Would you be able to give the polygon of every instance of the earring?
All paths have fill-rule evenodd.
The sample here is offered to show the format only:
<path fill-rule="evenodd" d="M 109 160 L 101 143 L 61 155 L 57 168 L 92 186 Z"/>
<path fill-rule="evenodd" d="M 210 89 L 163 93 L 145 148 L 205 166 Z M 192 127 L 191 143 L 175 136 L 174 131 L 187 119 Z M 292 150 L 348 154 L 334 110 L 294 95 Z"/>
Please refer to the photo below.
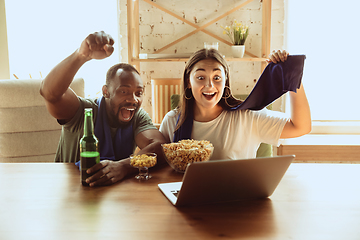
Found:
<path fill-rule="evenodd" d="M 225 86 L 224 91 L 224 96 L 221 97 L 224 99 L 228 99 L 231 95 L 231 91 L 229 87 L 227 86 Z M 226 92 L 225 94 L 226 90 L 227 89 L 228 89 L 228 94 L 226 95 L 225 96 Z"/>
<path fill-rule="evenodd" d="M 190 100 L 192 97 L 191 88 L 186 87 L 188 88 L 185 89 L 184 96 L 186 100 Z M 187 97 L 187 90 L 190 89 L 190 97 Z"/>
<path fill-rule="evenodd" d="M 232 105 L 230 105 L 227 101 L 228 98 L 225 98 L 224 101 L 227 106 L 231 108 L 237 106 L 238 106 L 238 104 Z"/>

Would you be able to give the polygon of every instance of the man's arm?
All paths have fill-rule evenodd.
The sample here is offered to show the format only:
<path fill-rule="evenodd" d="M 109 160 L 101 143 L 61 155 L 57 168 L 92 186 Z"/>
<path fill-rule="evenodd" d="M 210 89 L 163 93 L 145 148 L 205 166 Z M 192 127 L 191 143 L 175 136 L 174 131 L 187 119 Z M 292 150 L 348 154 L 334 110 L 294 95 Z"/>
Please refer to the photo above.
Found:
<path fill-rule="evenodd" d="M 126 158 L 118 161 L 104 160 L 94 166 L 87 171 L 88 174 L 94 174 L 86 180 L 92 188 L 94 186 L 110 185 L 116 182 L 120 181 L 127 176 L 135 173 L 139 171 L 130 165 L 130 158 Z M 161 148 L 161 144 L 165 143 L 165 139 L 163 135 L 156 129 L 149 129 L 139 133 L 135 138 L 135 142 L 141 150 L 137 154 L 148 153 L 157 153 L 157 164 L 162 164 L 166 162 Z"/>
<path fill-rule="evenodd" d="M 157 164 L 161 164 L 166 162 L 166 161 L 163 154 L 161 144 L 166 143 L 166 141 L 163 135 L 159 130 L 155 129 L 150 129 L 139 133 L 136 137 L 135 140 L 138 146 L 141 150 L 137 153 L 139 154 L 146 153 L 156 153 L 157 155 Z"/>
<path fill-rule="evenodd" d="M 90 34 L 81 44 L 80 48 L 53 68 L 43 81 L 40 88 L 40 93 L 44 98 L 46 102 L 46 106 L 50 114 L 57 119 L 70 120 L 75 114 L 79 107 L 79 102 L 76 95 L 69 87 L 75 75 L 84 63 L 92 59 L 102 59 L 112 55 L 114 41 L 111 36 L 103 32 L 95 32 L 97 33 Z"/>

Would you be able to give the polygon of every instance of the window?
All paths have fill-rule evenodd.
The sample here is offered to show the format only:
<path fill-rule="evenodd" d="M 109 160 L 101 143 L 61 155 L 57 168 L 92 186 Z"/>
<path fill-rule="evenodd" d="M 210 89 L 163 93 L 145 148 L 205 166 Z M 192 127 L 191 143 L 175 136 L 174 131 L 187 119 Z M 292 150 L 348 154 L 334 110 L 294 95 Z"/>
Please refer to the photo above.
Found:
<path fill-rule="evenodd" d="M 75 77 L 82 77 L 85 81 L 85 92 L 87 96 L 93 96 L 100 91 L 102 86 L 105 82 L 106 71 L 113 65 L 119 62 L 119 49 L 117 10 L 117 0 L 105 0 L 101 1 L 89 0 L 78 0 L 74 1 L 70 0 L 55 1 L 39 0 L 26 1 L 20 0 L 5 0 L 7 26 L 10 70 L 11 78 L 15 78 L 14 74 L 19 78 L 25 79 L 30 77 L 35 78 L 44 78 L 53 67 L 76 50 L 87 35 L 93 32 L 102 30 L 110 34 L 115 39 L 115 51 L 109 58 L 102 60 L 94 60 L 86 63 L 80 70 Z"/>
<path fill-rule="evenodd" d="M 291 54 L 306 54 L 307 58 L 306 60 L 303 80 L 308 99 L 311 107 L 312 119 L 316 121 L 331 121 L 337 124 L 341 122 L 359 127 L 360 116 L 359 101 L 359 97 L 360 81 L 358 72 L 360 68 L 358 60 L 360 53 L 358 41 L 358 24 L 360 21 L 360 3 L 356 0 L 337 1 L 331 0 L 314 1 L 310 0 L 287 0 L 287 35 L 287 48 Z"/>

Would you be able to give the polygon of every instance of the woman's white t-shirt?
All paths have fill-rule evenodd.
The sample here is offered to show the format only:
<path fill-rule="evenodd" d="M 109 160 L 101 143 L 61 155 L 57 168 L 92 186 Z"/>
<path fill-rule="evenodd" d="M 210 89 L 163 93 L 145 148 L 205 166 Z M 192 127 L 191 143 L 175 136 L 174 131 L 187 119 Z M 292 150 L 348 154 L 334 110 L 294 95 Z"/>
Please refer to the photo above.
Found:
<path fill-rule="evenodd" d="M 194 121 L 191 138 L 195 140 L 208 140 L 214 145 L 214 151 L 211 159 L 228 159 L 255 158 L 257 150 L 261 142 L 273 145 L 278 145 L 281 133 L 288 119 L 283 113 L 267 110 L 266 108 L 259 111 L 244 110 L 232 111 L 224 111 L 214 120 L 207 122 L 202 122 Z M 160 127 L 160 131 L 164 136 L 168 142 L 172 142 L 177 121 L 179 114 L 174 110 L 172 110 L 165 115 Z"/>

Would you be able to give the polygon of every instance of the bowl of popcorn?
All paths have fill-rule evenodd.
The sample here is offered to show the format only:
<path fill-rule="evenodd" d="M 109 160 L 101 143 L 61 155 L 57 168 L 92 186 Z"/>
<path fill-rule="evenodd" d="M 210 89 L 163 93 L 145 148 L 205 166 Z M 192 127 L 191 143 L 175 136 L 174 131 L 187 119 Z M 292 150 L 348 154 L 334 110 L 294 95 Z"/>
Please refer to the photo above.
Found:
<path fill-rule="evenodd" d="M 171 167 L 177 172 L 184 173 L 188 164 L 190 163 L 208 161 L 213 153 L 214 147 L 209 141 L 205 140 L 197 141 L 199 140 L 180 140 L 180 141 L 173 143 L 166 144 L 162 144 L 162 149 L 164 153 L 166 160 Z"/>
<path fill-rule="evenodd" d="M 155 166 L 157 162 L 157 155 L 154 153 L 148 153 L 146 154 L 142 154 L 138 155 L 132 154 L 130 157 L 130 165 L 134 167 L 139 169 L 139 174 L 135 176 L 136 179 L 141 180 L 147 180 L 151 178 L 152 177 L 149 173 L 148 168 Z"/>

